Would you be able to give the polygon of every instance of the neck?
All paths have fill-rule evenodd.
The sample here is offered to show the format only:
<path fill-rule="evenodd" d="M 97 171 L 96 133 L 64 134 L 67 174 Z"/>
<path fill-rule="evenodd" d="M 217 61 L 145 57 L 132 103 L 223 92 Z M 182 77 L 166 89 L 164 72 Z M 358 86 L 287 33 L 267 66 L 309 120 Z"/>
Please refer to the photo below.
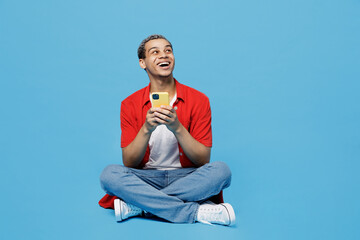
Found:
<path fill-rule="evenodd" d="M 169 98 L 171 99 L 175 96 L 176 92 L 176 88 L 175 81 L 172 75 L 171 76 L 164 78 L 150 78 L 150 92 L 168 92 L 169 94 Z"/>

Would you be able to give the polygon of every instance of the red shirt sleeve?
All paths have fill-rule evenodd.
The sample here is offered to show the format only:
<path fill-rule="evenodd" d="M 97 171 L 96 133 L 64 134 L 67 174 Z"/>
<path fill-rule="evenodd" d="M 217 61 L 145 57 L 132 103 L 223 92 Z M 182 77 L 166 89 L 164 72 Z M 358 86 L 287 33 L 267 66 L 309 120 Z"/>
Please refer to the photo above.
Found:
<path fill-rule="evenodd" d="M 207 147 L 212 147 L 212 139 L 211 118 L 211 111 L 209 99 L 204 95 L 203 94 L 201 101 L 196 101 L 195 108 L 193 112 L 193 115 L 190 126 L 190 133 L 194 138 L 195 139 Z"/>
<path fill-rule="evenodd" d="M 120 118 L 121 126 L 121 146 L 122 148 L 127 146 L 133 141 L 137 134 L 136 124 L 134 124 L 136 121 L 135 109 L 134 108 L 132 103 L 131 105 L 131 102 L 124 100 L 121 104 Z"/>

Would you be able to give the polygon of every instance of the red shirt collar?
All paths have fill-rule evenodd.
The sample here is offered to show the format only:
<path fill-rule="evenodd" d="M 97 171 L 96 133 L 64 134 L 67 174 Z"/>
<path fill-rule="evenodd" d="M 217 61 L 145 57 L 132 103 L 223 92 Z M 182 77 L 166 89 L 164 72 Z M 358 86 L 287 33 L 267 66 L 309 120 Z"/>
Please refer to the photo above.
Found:
<path fill-rule="evenodd" d="M 176 87 L 176 89 L 177 99 L 181 99 L 181 100 L 185 101 L 183 87 L 184 86 L 180 83 L 174 78 L 175 83 Z M 143 106 L 149 103 L 150 101 L 150 87 L 151 83 L 149 83 L 149 84 L 145 89 L 143 99 Z"/>

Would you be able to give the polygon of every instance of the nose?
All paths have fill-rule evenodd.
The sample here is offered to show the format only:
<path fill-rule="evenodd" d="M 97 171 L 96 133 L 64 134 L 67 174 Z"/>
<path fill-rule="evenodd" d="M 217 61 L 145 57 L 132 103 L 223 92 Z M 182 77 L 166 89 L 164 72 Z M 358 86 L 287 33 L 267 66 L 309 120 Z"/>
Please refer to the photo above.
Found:
<path fill-rule="evenodd" d="M 160 54 L 160 58 L 168 58 L 168 57 L 165 51 L 161 51 Z"/>

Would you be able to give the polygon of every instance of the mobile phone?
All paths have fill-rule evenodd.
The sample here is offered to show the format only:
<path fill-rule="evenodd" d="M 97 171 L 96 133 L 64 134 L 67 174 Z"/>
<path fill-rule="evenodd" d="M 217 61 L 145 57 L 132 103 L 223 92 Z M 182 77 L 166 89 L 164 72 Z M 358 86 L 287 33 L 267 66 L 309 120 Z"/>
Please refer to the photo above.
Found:
<path fill-rule="evenodd" d="M 151 93 L 151 99 L 152 107 L 160 107 L 162 105 L 170 105 L 169 102 L 169 96 L 168 92 L 155 92 Z"/>

